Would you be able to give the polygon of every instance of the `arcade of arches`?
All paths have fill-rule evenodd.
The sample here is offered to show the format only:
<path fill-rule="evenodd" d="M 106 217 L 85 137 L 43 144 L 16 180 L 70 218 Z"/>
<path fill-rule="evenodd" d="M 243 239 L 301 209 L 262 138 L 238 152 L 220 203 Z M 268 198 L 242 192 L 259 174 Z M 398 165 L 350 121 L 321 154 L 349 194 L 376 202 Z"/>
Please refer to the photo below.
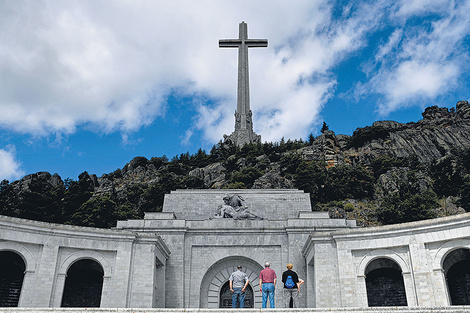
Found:
<path fill-rule="evenodd" d="M 103 269 L 97 262 L 89 259 L 84 259 L 75 262 L 68 271 L 62 300 L 62 307 L 100 307 L 101 294 L 103 281 Z M 0 307 L 14 307 L 18 306 L 20 296 L 24 277 L 25 268 L 25 264 L 23 260 L 17 253 L 9 251 L 0 251 Z"/>
<path fill-rule="evenodd" d="M 369 307 L 384 306 L 407 306 L 406 294 L 401 269 L 396 262 L 388 258 L 376 258 L 368 264 L 365 272 L 368 303 Z M 62 307 L 99 307 L 103 283 L 103 267 L 97 262 L 90 259 L 82 259 L 73 263 L 68 270 L 62 300 Z M 209 304 L 215 304 L 216 299 L 219 308 L 232 308 L 232 295 L 230 291 L 228 279 L 231 273 L 237 270 L 236 265 L 243 264 L 244 270 L 248 275 L 250 282 L 246 291 L 245 308 L 253 308 L 255 301 L 259 301 L 253 291 L 253 286 L 258 287 L 257 273 L 262 269 L 261 265 L 247 258 L 237 257 L 230 257 L 215 263 L 209 270 L 205 278 L 211 280 L 207 290 Z M 452 305 L 470 305 L 470 249 L 459 248 L 448 253 L 443 262 L 443 268 Z M 25 264 L 21 256 L 11 251 L 0 251 L 0 307 L 14 307 L 18 305 L 25 269 Z"/>
<path fill-rule="evenodd" d="M 383 306 L 407 306 L 406 294 L 404 282 L 402 274 L 402 270 L 398 264 L 389 258 L 378 258 L 369 263 L 365 271 L 368 306 L 372 307 Z M 455 249 L 448 253 L 443 262 L 442 268 L 444 272 L 448 295 L 450 299 L 450 305 L 470 305 L 470 249 L 459 248 L 461 249 Z"/>
<path fill-rule="evenodd" d="M 270 201 L 268 207 L 279 220 L 214 220 L 185 216 L 189 220 L 178 219 L 179 213 L 170 211 L 176 204 L 197 202 L 205 213 L 213 212 L 213 204 L 224 191 L 185 191 L 176 194 L 171 208 L 166 211 L 147 213 L 144 220 L 120 221 L 115 229 L 98 229 L 52 224 L 0 216 L 0 307 L 43 307 L 164 308 L 223 308 L 231 306 L 231 295 L 228 289 L 228 279 L 238 264 L 242 266 L 250 281 L 246 298 L 246 307 L 261 308 L 261 296 L 258 277 L 265 260 L 269 262 L 280 278 L 288 263 L 294 264 L 294 269 L 305 282 L 301 288 L 299 303 L 301 308 L 379 307 L 383 306 L 440 307 L 455 305 L 470 305 L 470 213 L 431 220 L 382 227 L 360 228 L 343 220 L 330 219 L 321 212 L 296 212 L 310 204 L 308 196 L 297 192 L 248 190 L 245 195 L 253 204 L 254 208 L 263 208 L 264 203 Z M 283 307 L 282 283 L 276 285 L 276 307 Z M 206 206 L 202 205 L 211 197 L 215 200 Z M 284 216 L 277 209 L 290 209 Z M 275 205 L 284 198 L 287 204 Z"/>

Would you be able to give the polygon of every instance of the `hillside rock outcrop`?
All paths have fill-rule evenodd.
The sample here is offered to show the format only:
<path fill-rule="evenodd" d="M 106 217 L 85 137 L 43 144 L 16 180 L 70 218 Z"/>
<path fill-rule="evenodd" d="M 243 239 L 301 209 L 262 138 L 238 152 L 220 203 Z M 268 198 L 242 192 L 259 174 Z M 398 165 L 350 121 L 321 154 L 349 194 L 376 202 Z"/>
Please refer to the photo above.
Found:
<path fill-rule="evenodd" d="M 464 149 L 470 146 L 470 106 L 467 101 L 459 101 L 454 109 L 440 108 L 436 106 L 429 107 L 422 113 L 423 119 L 417 122 L 403 123 L 392 121 L 377 121 L 369 127 L 359 128 L 354 132 L 353 136 L 341 135 L 336 135 L 330 130 L 317 137 L 311 146 L 297 150 L 304 160 L 325 160 L 329 167 L 345 163 L 352 164 L 360 163 L 368 165 L 373 158 L 383 155 L 400 158 L 416 157 L 420 163 L 429 163 L 433 160 L 437 160 L 449 154 L 455 149 Z"/>
<path fill-rule="evenodd" d="M 466 101 L 459 101 L 455 108 L 448 109 L 435 106 L 426 108 L 422 114 L 423 118 L 417 122 L 401 123 L 394 121 L 377 121 L 370 126 L 356 129 L 352 136 L 337 134 L 330 130 L 326 129 L 309 143 L 302 142 L 293 148 L 276 150 L 281 144 L 271 144 L 271 152 L 254 147 L 249 153 L 249 146 L 237 152 L 223 143 L 208 155 L 201 151 L 196 156 L 183 155 L 170 162 L 166 157 L 147 159 L 143 157 L 136 157 L 122 168 L 100 177 L 83 173 L 87 185 L 93 192 L 92 198 L 107 195 L 117 203 L 145 209 L 160 206 L 163 200 L 164 193 L 176 188 L 236 188 L 246 186 L 257 189 L 288 189 L 297 187 L 295 167 L 292 172 L 292 162 L 325 162 L 326 169 L 342 165 L 361 165 L 365 168 L 370 168 L 377 157 L 386 156 L 397 158 L 410 158 L 421 164 L 429 165 L 451 154 L 456 150 L 470 148 L 470 104 Z M 415 184 L 414 189 L 423 190 L 432 186 L 432 180 L 425 171 L 415 173 L 411 183 L 407 173 L 413 169 L 403 168 L 389 169 L 384 173 L 378 173 L 375 178 L 374 198 L 380 200 L 384 195 L 396 193 L 400 184 L 406 183 Z M 36 193 L 65 184 L 59 175 L 40 172 L 24 176 L 21 180 L 10 183 L 10 190 L 18 195 L 29 192 L 39 184 L 45 186 Z M 304 174 L 301 179 L 306 179 Z"/>

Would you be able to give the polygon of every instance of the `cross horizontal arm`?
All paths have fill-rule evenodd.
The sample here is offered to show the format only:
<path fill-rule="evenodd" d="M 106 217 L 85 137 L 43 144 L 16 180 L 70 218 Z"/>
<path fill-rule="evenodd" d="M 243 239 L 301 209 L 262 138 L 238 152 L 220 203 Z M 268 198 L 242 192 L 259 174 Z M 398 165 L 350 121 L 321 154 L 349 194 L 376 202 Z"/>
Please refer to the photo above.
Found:
<path fill-rule="evenodd" d="M 265 39 L 247 39 L 249 40 L 245 40 L 245 44 L 249 47 L 267 47 L 268 45 L 268 41 Z"/>
<path fill-rule="evenodd" d="M 236 47 L 238 48 L 242 43 L 242 41 L 238 39 L 228 39 L 224 40 L 219 40 L 219 47 Z"/>

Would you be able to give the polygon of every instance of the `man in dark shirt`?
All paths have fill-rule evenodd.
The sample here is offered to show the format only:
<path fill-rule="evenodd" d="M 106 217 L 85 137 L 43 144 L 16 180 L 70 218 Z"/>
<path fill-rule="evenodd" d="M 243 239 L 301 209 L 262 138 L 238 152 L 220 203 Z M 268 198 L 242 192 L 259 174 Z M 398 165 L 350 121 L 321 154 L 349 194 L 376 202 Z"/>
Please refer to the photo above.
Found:
<path fill-rule="evenodd" d="M 299 302 L 300 282 L 297 273 L 292 270 L 293 266 L 290 262 L 287 266 L 287 271 L 283 272 L 282 277 L 282 281 L 284 285 L 283 294 L 285 308 L 289 308 L 290 301 L 292 297 L 293 303 L 293 308 L 299 308 Z"/>

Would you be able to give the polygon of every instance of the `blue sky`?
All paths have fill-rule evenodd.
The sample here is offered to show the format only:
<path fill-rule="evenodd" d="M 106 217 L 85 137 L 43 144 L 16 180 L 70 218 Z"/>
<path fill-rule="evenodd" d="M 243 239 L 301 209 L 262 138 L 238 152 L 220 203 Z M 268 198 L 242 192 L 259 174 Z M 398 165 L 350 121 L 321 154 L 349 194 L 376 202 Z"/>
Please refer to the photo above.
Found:
<path fill-rule="evenodd" d="M 369 126 L 376 120 L 418 121 L 424 108 L 433 105 L 452 107 L 460 100 L 468 100 L 470 96 L 470 18 L 470 1 L 424 0 L 324 1 L 320 0 L 278 1 L 266 0 L 248 1 L 192 0 L 118 1 L 2 0 L 0 6 L 0 179 L 16 180 L 27 174 L 43 171 L 74 179 L 83 171 L 99 175 L 121 168 L 135 156 L 173 156 L 203 148 L 207 151 L 234 128 L 234 111 L 236 107 L 237 49 L 218 49 L 218 39 L 238 38 L 238 22 L 247 21 L 249 38 L 268 38 L 269 48 L 249 49 L 250 91 L 255 131 L 262 136 L 262 141 L 305 138 L 311 133 L 317 136 L 324 120 L 336 134 L 352 134 L 357 127 Z"/>

